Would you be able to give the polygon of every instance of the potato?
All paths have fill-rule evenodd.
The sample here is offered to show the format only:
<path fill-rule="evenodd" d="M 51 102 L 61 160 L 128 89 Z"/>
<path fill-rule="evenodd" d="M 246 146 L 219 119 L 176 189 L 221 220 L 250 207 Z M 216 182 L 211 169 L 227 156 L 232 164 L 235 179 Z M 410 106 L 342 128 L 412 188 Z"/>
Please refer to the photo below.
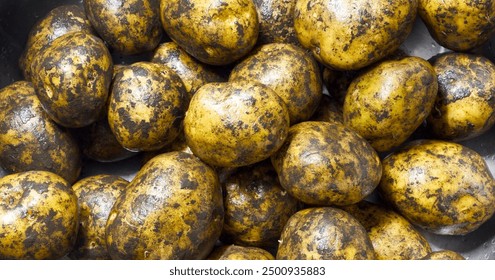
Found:
<path fill-rule="evenodd" d="M 276 258 L 284 260 L 355 260 L 373 259 L 375 256 L 371 242 L 363 226 L 354 218 L 349 214 L 342 210 L 329 207 L 321 207 L 317 208 L 310 208 L 299 211 L 290 218 L 283 230 Z"/>
<path fill-rule="evenodd" d="M 410 260 L 419 259 L 432 252 L 428 242 L 405 218 L 393 211 L 382 206 L 365 201 L 360 202 L 360 203 L 343 207 L 342 209 L 349 213 L 361 223 L 367 231 L 373 246 L 375 253 L 377 259 L 386 260 Z"/>
<path fill-rule="evenodd" d="M 110 48 L 116 52 L 128 55 L 136 54 L 153 50 L 159 43 L 162 36 L 162 29 L 159 16 L 159 5 L 157 0 L 120 0 L 116 1 L 106 0 L 84 0 L 84 5 L 88 18 L 92 25 L 103 40 L 109 44 Z"/>
<path fill-rule="evenodd" d="M 33 83 L 39 98 L 49 116 L 60 125 L 68 127 L 81 127 L 86 126 L 96 121 L 103 110 L 106 102 L 111 81 L 113 64 L 111 56 L 103 42 L 95 36 L 81 32 L 72 32 L 56 39 L 45 49 L 41 52 L 34 64 Z"/>
<path fill-rule="evenodd" d="M 305 203 L 313 205 L 345 205 L 357 203 L 371 193 L 379 183 L 381 175 L 381 164 L 377 154 L 365 140 L 353 131 L 338 123 L 318 122 L 303 122 L 290 128 L 288 137 L 284 144 L 271 158 L 273 164 L 277 172 L 281 185 L 289 194 Z"/>
<path fill-rule="evenodd" d="M 262 45 L 272 43 L 285 43 L 299 45 L 299 43 L 294 28 L 294 11 L 297 0 L 280 0 L 276 1 L 270 0 L 254 0 L 258 14 L 260 27 L 258 39 L 258 44 Z"/>
<path fill-rule="evenodd" d="M 441 45 L 447 48 L 457 51 L 466 51 L 483 44 L 491 37 L 495 30 L 495 2 L 487 0 L 466 0 L 462 1 L 456 0 L 419 0 L 418 12 L 428 29 L 433 38 Z"/>
<path fill-rule="evenodd" d="M 254 46 L 258 37 L 259 25 L 256 8 L 252 0 L 225 0 L 221 1 L 213 0 L 160 0 L 161 20 L 164 28 L 170 38 L 191 55 L 202 62 L 214 65 L 225 65 L 234 62 L 248 53 Z"/>
<path fill-rule="evenodd" d="M 396 1 L 378 0 L 298 0 L 296 4 L 294 18 L 294 25 L 297 36 L 303 47 L 310 49 L 317 60 L 330 68 L 340 70 L 356 70 L 372 64 L 394 52 L 408 36 L 412 29 L 417 12 L 418 0 L 400 0 Z"/>
<path fill-rule="evenodd" d="M 433 233 L 451 235 L 463 235 L 473 231 L 490 218 L 495 210 L 493 206 L 495 202 L 495 182 L 483 158 L 474 151 L 459 144 L 436 140 L 417 140 L 402 149 L 395 152 L 383 160 L 383 175 L 379 187 L 380 194 L 406 218 L 413 223 Z"/>
<path fill-rule="evenodd" d="M 110 213 L 106 228 L 106 242 L 110 256 L 114 259 L 201 259 L 207 257 L 221 233 L 224 213 L 222 199 L 222 194 L 217 175 L 214 170 L 192 155 L 180 152 L 172 152 L 157 156 L 144 165 L 123 193 L 117 200 Z"/>
<path fill-rule="evenodd" d="M 79 218 L 79 227 L 77 239 L 75 247 L 70 256 L 75 259 L 111 259 L 107 251 L 105 237 L 105 228 L 110 211 L 118 197 L 124 192 L 129 182 L 117 176 L 111 175 L 94 175 L 96 176 L 87 177 L 76 182 L 72 187 L 77 197 L 80 209 Z"/>
<path fill-rule="evenodd" d="M 343 111 L 344 123 L 369 141 L 373 148 L 380 152 L 384 152 L 396 147 L 406 141 L 428 116 L 433 107 L 438 89 L 438 85 L 434 70 L 428 62 L 418 57 L 407 57 L 400 60 L 393 60 L 381 62 L 367 71 L 359 75 L 349 86 L 344 102 Z"/>
<path fill-rule="evenodd" d="M 79 31 L 91 34 L 93 31 L 90 23 L 86 17 L 84 10 L 80 7 L 76 5 L 63 5 L 55 8 L 48 13 L 35 24 L 30 31 L 24 51 L 19 60 L 19 66 L 23 73 L 25 79 L 31 82 L 32 76 L 32 63 L 38 55 L 41 50 L 46 47 L 57 38 L 68 33 Z"/>
<path fill-rule="evenodd" d="M 9 173 L 15 173 L 33 170 L 40 170 L 49 171 L 59 175 L 70 183 L 76 182 L 81 170 L 81 160 L 79 147 L 70 133 L 66 130 L 56 125 L 45 112 L 40 102 L 31 83 L 24 81 L 18 81 L 0 90 L 0 166 Z"/>
<path fill-rule="evenodd" d="M 265 161 L 254 165 L 240 168 L 227 178 L 223 186 L 224 203 L 225 213 L 222 240 L 239 245 L 270 248 L 279 246 L 277 242 L 284 226 L 289 218 L 299 210 L 300 206 L 298 201 L 289 195 L 283 190 L 278 181 L 276 172 L 269 161 Z"/>
<path fill-rule="evenodd" d="M 315 111 L 318 105 L 322 95 L 322 84 L 318 65 L 311 56 L 302 49 L 296 46 L 289 44 L 274 44 L 262 45 L 252 53 L 232 70 L 229 81 L 244 80 L 252 80 L 261 83 L 273 90 L 276 94 L 280 96 L 287 106 L 291 122 L 293 124 L 303 121 L 308 120 Z"/>
<path fill-rule="evenodd" d="M 210 255 L 207 259 L 214 260 L 274 260 L 274 256 L 267 251 L 260 248 L 254 247 L 245 247 L 233 245 L 229 245 L 227 246 L 222 246 L 215 249 Z"/>
<path fill-rule="evenodd" d="M 109 102 L 108 120 L 110 127 L 119 143 L 125 148 L 132 151 L 148 151 L 157 150 L 172 142 L 180 133 L 185 112 L 189 100 L 180 77 L 168 67 L 160 64 L 148 62 L 138 62 L 121 70 L 115 77 Z"/>
<path fill-rule="evenodd" d="M 285 104 L 277 94 L 267 87 L 259 83 L 251 81 L 234 81 L 226 83 L 210 83 L 200 88 L 193 97 L 184 120 L 184 131 L 187 144 L 195 155 L 211 165 L 223 167 L 238 167 L 252 164 L 266 159 L 282 145 L 289 130 L 289 114 Z"/>
<path fill-rule="evenodd" d="M 0 179 L 0 226 L 0 259 L 58 259 L 69 253 L 76 240 L 78 224 L 78 208 L 77 199 L 68 182 L 56 174 L 45 171 L 28 171 L 5 176 Z"/>
<path fill-rule="evenodd" d="M 459 141 L 473 138 L 482 134 L 490 129 L 495 123 L 495 65 L 488 59 L 479 55 L 455 53 L 449 53 L 440 56 L 435 61 L 433 65 L 438 78 L 439 89 L 435 104 L 434 109 L 428 119 L 428 124 L 431 130 L 436 137 L 443 139 Z"/>
<path fill-rule="evenodd" d="M 441 250 L 443 251 L 439 251 L 433 252 L 421 259 L 423 260 L 465 260 L 465 258 L 463 256 L 456 252 L 448 250 Z"/>
<path fill-rule="evenodd" d="M 312 121 L 335 122 L 342 123 L 344 122 L 343 117 L 343 110 L 342 106 L 336 98 L 328 95 L 323 95 L 319 105 L 315 113 L 311 118 Z"/>

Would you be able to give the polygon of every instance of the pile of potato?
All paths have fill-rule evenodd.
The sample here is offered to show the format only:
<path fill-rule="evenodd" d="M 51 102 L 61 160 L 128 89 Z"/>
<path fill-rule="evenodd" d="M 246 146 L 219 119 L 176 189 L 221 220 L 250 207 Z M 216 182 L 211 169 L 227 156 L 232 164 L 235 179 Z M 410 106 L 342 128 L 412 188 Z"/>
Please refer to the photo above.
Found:
<path fill-rule="evenodd" d="M 0 179 L 0 259 L 57 259 L 65 256 L 81 259 L 464 259 L 455 252 L 433 252 L 418 228 L 437 234 L 466 235 L 491 218 L 495 211 L 495 181 L 481 155 L 455 142 L 476 137 L 489 130 L 495 124 L 495 66 L 489 59 L 468 52 L 486 42 L 495 31 L 495 5 L 492 1 L 360 0 L 132 0 L 128 1 L 84 0 L 84 7 L 69 4 L 55 8 L 33 26 L 19 64 L 25 79 L 0 89 L 0 166 L 10 174 Z M 427 61 L 399 51 L 419 15 L 437 42 L 453 51 Z M 104 162 L 113 162 L 132 157 L 144 164 L 131 182 L 109 174 L 80 178 L 84 158 Z M 127 65 L 113 64 L 112 54 L 132 55 L 149 53 L 149 59 Z M 381 201 L 369 202 L 366 198 L 377 190 Z M 414 132 L 424 130 L 420 140 Z"/>

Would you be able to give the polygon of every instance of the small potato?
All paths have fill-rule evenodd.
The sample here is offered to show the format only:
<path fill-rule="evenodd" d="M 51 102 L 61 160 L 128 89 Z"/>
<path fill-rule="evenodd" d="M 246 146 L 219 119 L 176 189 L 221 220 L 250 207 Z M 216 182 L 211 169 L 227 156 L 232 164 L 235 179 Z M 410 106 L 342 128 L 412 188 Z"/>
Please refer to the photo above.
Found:
<path fill-rule="evenodd" d="M 451 235 L 463 235 L 473 231 L 490 218 L 495 210 L 495 182 L 483 158 L 473 150 L 458 144 L 435 140 L 417 140 L 390 155 L 383 160 L 383 175 L 379 187 L 380 193 L 384 199 L 392 205 L 406 218 L 413 223 L 433 233 Z"/>
<path fill-rule="evenodd" d="M 354 79 L 349 87 L 345 98 L 343 110 L 344 123 L 369 141 L 373 148 L 380 152 L 388 151 L 398 146 L 407 140 L 429 115 L 433 107 L 438 89 L 438 85 L 434 70 L 428 62 L 418 57 L 407 57 L 403 59 L 385 61 L 378 64 Z"/>
<path fill-rule="evenodd" d="M 458 141 L 473 138 L 482 134 L 490 129 L 495 123 L 495 65 L 488 59 L 478 55 L 455 53 L 449 53 L 440 56 L 435 61 L 433 65 L 438 78 L 439 89 L 434 108 L 431 113 L 428 119 L 428 124 L 431 130 L 436 137 L 443 139 Z"/>
<path fill-rule="evenodd" d="M 232 63 L 247 54 L 256 44 L 259 30 L 259 23 L 256 8 L 252 0 L 160 0 L 161 20 L 164 28 L 170 38 L 191 55 L 202 62 L 214 65 L 224 65 Z"/>
<path fill-rule="evenodd" d="M 343 109 L 341 104 L 333 96 L 323 95 L 318 108 L 315 113 L 311 118 L 312 121 L 336 122 L 340 123 L 344 123 L 343 116 Z"/>
<path fill-rule="evenodd" d="M 443 251 L 439 251 L 433 252 L 421 259 L 423 260 L 465 260 L 465 258 L 463 256 L 456 252 L 448 250 L 441 250 Z"/>
<path fill-rule="evenodd" d="M 235 67 L 230 74 L 229 81 L 244 80 L 252 80 L 260 83 L 272 89 L 276 94 L 280 96 L 287 106 L 291 122 L 293 124 L 309 119 L 315 111 L 321 99 L 322 93 L 322 85 L 319 67 L 312 57 L 301 48 L 290 44 L 274 44 L 262 45 Z"/>
<path fill-rule="evenodd" d="M 393 211 L 381 206 L 365 201 L 359 203 L 341 208 L 349 213 L 359 221 L 366 229 L 371 240 L 377 259 L 386 260 L 410 260 L 419 259 L 432 252 L 427 240 L 403 217 Z"/>
<path fill-rule="evenodd" d="M 357 203 L 371 193 L 379 183 L 381 175 L 381 166 L 379 157 L 370 145 L 356 133 L 339 123 L 317 122 L 304 122 L 291 127 L 287 138 L 284 144 L 271 158 L 273 164 L 277 172 L 281 185 L 289 194 L 305 203 L 313 205 L 345 205 Z"/>
<path fill-rule="evenodd" d="M 260 45 L 272 43 L 285 43 L 299 45 L 299 43 L 294 28 L 294 11 L 297 0 L 279 0 L 275 1 L 271 0 L 253 0 L 254 3 L 257 9 L 260 27 L 258 39 L 258 44 Z"/>
<path fill-rule="evenodd" d="M 78 225 L 78 209 L 77 198 L 68 182 L 56 174 L 45 171 L 30 171 L 4 176 L 0 181 L 0 259 L 58 259 L 69 253 L 76 240 Z"/>
<path fill-rule="evenodd" d="M 354 218 L 349 214 L 342 210 L 329 207 L 323 207 L 319 208 L 310 208 L 299 211 L 290 218 L 283 230 L 276 258 L 284 260 L 360 260 L 373 259 L 375 256 L 371 242 L 363 226 Z"/>
<path fill-rule="evenodd" d="M 274 256 L 267 251 L 260 248 L 254 247 L 245 247 L 233 245 L 229 245 L 227 246 L 222 246 L 215 249 L 210 255 L 207 259 L 214 260 L 274 260 Z"/>

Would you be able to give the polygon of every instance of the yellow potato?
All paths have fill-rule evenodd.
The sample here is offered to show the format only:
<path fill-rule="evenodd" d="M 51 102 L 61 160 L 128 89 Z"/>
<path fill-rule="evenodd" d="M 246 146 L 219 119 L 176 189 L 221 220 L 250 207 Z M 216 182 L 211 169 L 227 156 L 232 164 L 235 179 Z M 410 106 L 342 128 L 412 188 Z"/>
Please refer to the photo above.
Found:
<path fill-rule="evenodd" d="M 245 247 L 233 245 L 229 245 L 227 246 L 222 246 L 215 249 L 210 255 L 207 259 L 216 260 L 274 260 L 274 256 L 267 251 L 260 248 L 254 247 Z"/>

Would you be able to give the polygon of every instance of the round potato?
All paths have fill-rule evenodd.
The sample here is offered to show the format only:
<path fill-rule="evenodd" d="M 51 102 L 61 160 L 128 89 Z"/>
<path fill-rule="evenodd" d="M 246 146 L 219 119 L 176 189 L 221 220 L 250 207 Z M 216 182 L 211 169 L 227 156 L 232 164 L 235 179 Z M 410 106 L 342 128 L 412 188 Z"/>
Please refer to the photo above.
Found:
<path fill-rule="evenodd" d="M 274 256 L 267 251 L 260 248 L 254 247 L 245 247 L 233 245 L 229 245 L 227 246 L 222 246 L 215 249 L 210 255 L 207 259 L 214 260 L 274 260 Z"/>
<path fill-rule="evenodd" d="M 438 89 L 438 85 L 435 73 L 431 65 L 426 61 L 417 57 L 407 57 L 403 59 L 384 61 L 355 78 L 348 89 L 344 102 L 343 111 L 344 123 L 369 141 L 373 148 L 380 152 L 384 152 L 396 147 L 405 142 L 424 121 L 430 113 L 433 107 Z"/>
<path fill-rule="evenodd" d="M 456 252 L 448 250 L 441 250 L 443 251 L 439 251 L 433 252 L 421 259 L 423 260 L 465 260 L 465 258 L 463 256 Z"/>
<path fill-rule="evenodd" d="M 436 59 L 433 65 L 438 78 L 439 89 L 435 104 L 434 109 L 428 119 L 428 124 L 431 130 L 436 137 L 443 139 L 459 141 L 473 138 L 482 134 L 490 129 L 495 123 L 495 65 L 488 59 L 478 55 L 455 53 L 450 53 L 442 55 Z"/>
<path fill-rule="evenodd" d="M 248 165 L 267 159 L 272 154 L 283 144 L 289 129 L 289 114 L 285 104 L 277 94 L 267 87 L 254 81 L 235 81 L 226 83 L 210 83 L 200 88 L 193 97 L 184 120 L 184 130 L 187 144 L 195 155 L 211 165 L 223 167 L 236 167 Z"/>
<path fill-rule="evenodd" d="M 299 211 L 290 218 L 283 230 L 276 258 L 286 260 L 358 260 L 373 259 L 375 256 L 371 242 L 363 226 L 354 218 L 349 214 L 342 210 L 329 207 L 322 207 L 318 208 L 310 208 Z"/>
<path fill-rule="evenodd" d="M 297 36 L 303 47 L 311 50 L 316 59 L 328 67 L 339 70 L 356 70 L 372 64 L 394 52 L 408 36 L 412 29 L 417 12 L 418 0 L 400 0 L 396 1 L 380 0 L 298 0 L 295 8 L 294 25 Z"/>
<path fill-rule="evenodd" d="M 117 73 L 115 77 L 109 102 L 108 119 L 110 127 L 119 143 L 125 148 L 132 151 L 148 151 L 157 150 L 172 142 L 180 133 L 185 112 L 189 100 L 180 77 L 168 67 L 160 64 L 148 62 L 139 62 L 126 67 Z"/>
<path fill-rule="evenodd" d="M 332 96 L 323 95 L 319 105 L 315 113 L 310 119 L 314 121 L 333 122 L 344 123 L 343 114 L 343 110 L 342 106 L 336 98 Z"/>
<path fill-rule="evenodd" d="M 367 231 L 374 248 L 375 254 L 377 259 L 386 260 L 410 260 L 419 259 L 424 257 L 432 251 L 427 240 L 403 217 L 393 211 L 379 205 L 365 201 L 361 201 L 360 203 L 343 207 L 343 209 L 357 219 L 364 227 Z"/>
<path fill-rule="evenodd" d="M 103 41 L 95 36 L 82 32 L 72 32 L 56 39 L 45 49 L 41 52 L 34 63 L 35 69 L 33 76 L 33 83 L 39 98 L 49 116 L 60 125 L 68 127 L 81 127 L 86 126 L 96 121 L 103 110 L 107 99 L 111 81 L 113 64 L 110 54 Z"/>
<path fill-rule="evenodd" d="M 291 127 L 287 138 L 284 144 L 272 157 L 272 162 L 277 172 L 281 185 L 289 194 L 305 203 L 313 205 L 345 205 L 357 203 L 371 193 L 379 183 L 381 175 L 381 166 L 379 157 L 370 145 L 356 133 L 339 123 L 317 122 L 304 122 Z"/>
<path fill-rule="evenodd" d="M 9 173 L 15 173 L 33 170 L 41 170 L 53 172 L 71 183 L 76 182 L 81 170 L 81 159 L 79 147 L 70 133 L 53 122 L 45 112 L 40 102 L 31 83 L 24 81 L 18 81 L 0 90 L 0 166 Z"/>
<path fill-rule="evenodd" d="M 473 231 L 492 216 L 495 210 L 495 182 L 483 158 L 473 150 L 458 144 L 435 140 L 418 140 L 411 143 L 402 149 L 393 153 L 383 160 L 383 175 L 379 187 L 380 194 L 406 218 L 413 223 L 427 230 L 437 234 L 462 235 Z"/>
<path fill-rule="evenodd" d="M 321 99 L 322 93 L 322 85 L 319 67 L 312 57 L 302 49 L 296 46 L 289 44 L 274 43 L 261 46 L 257 49 L 248 57 L 237 65 L 232 71 L 229 79 L 230 81 L 243 80 L 252 80 L 260 83 L 272 89 L 276 94 L 280 96 L 287 106 L 289 113 L 291 125 L 309 119 L 315 111 Z"/>
<path fill-rule="evenodd" d="M 88 18 L 92 25 L 103 40 L 109 44 L 112 50 L 127 55 L 131 55 L 153 50 L 159 43 L 162 36 L 162 29 L 159 16 L 159 4 L 157 0 L 119 0 L 115 1 L 103 0 L 84 0 L 84 5 Z"/>
<path fill-rule="evenodd" d="M 160 10 L 163 27 L 171 39 L 191 55 L 202 62 L 214 65 L 225 65 L 234 62 L 248 53 L 256 45 L 259 29 L 259 23 L 256 8 L 252 0 L 225 0 L 221 1 L 213 0 L 161 0 Z"/>
<path fill-rule="evenodd" d="M 106 228 L 106 242 L 110 256 L 114 259 L 202 259 L 207 257 L 221 233 L 224 214 L 221 189 L 217 175 L 214 170 L 194 156 L 186 153 L 178 152 L 172 152 L 157 156 L 144 165 L 123 193 L 117 200 L 109 216 Z"/>
<path fill-rule="evenodd" d="M 0 259 L 58 259 L 69 253 L 76 240 L 78 224 L 78 208 L 77 199 L 68 182 L 56 174 L 45 171 L 29 171 L 5 176 L 0 179 L 0 223 Z"/>
<path fill-rule="evenodd" d="M 297 0 L 280 0 L 276 1 L 270 0 L 254 0 L 258 13 L 260 27 L 258 39 L 258 44 L 262 45 L 272 43 L 285 43 L 299 45 L 299 43 L 294 28 L 294 11 Z"/>
<path fill-rule="evenodd" d="M 495 30 L 495 2 L 488 0 L 419 0 L 419 4 L 418 13 L 423 20 L 433 38 L 441 45 L 447 48 L 457 51 L 466 51 L 483 44 L 491 37 Z"/>

